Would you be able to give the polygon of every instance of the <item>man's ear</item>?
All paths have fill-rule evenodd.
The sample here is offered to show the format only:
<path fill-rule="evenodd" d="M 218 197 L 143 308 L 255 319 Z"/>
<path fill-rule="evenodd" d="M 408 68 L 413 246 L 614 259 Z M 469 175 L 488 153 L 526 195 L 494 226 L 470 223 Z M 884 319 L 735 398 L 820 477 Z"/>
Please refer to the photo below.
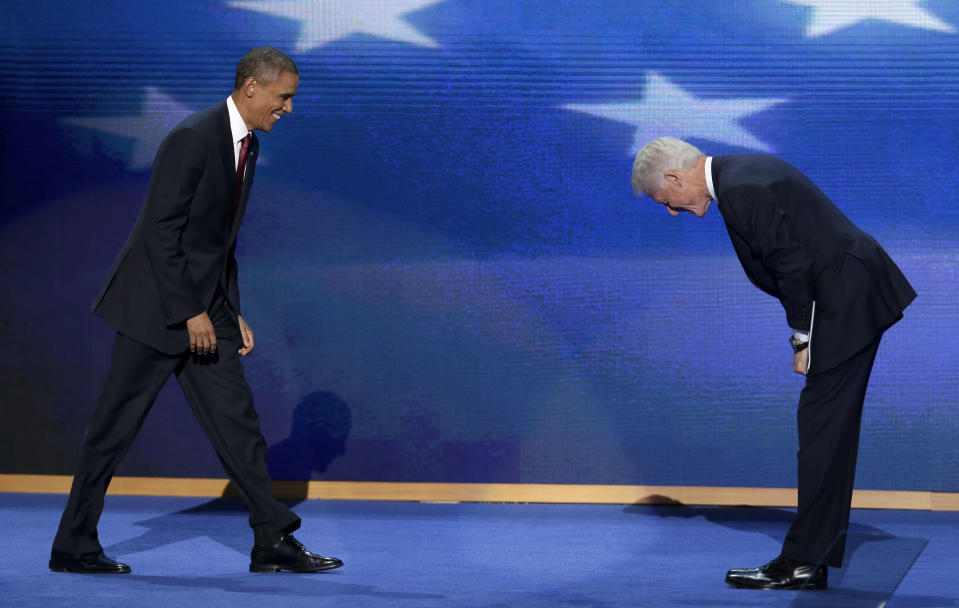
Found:
<path fill-rule="evenodd" d="M 668 171 L 663 174 L 666 182 L 671 184 L 677 188 L 681 189 L 683 184 L 682 177 L 678 172 L 674 171 Z"/>
<path fill-rule="evenodd" d="M 258 83 L 253 76 L 248 76 L 245 80 L 242 89 L 243 93 L 246 98 L 251 98 L 254 94 L 255 89 L 258 85 Z"/>

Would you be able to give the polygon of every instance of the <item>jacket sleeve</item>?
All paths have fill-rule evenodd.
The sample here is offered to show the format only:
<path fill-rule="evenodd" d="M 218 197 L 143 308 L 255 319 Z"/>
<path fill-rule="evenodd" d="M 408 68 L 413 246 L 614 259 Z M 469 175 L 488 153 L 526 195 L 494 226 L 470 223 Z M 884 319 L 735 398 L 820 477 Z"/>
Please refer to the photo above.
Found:
<path fill-rule="evenodd" d="M 171 134 L 161 145 L 154 162 L 146 205 L 147 221 L 143 228 L 143 238 L 151 268 L 158 290 L 167 325 L 178 324 L 203 312 L 205 307 L 200 298 L 200 292 L 190 271 L 180 238 L 189 219 L 191 204 L 206 161 L 205 143 L 202 134 L 190 129 L 180 129 Z"/>
<path fill-rule="evenodd" d="M 739 188 L 733 197 L 737 202 L 737 212 L 745 225 L 752 256 L 758 259 L 765 270 L 774 278 L 778 291 L 778 297 L 786 313 L 788 325 L 795 330 L 808 331 L 810 326 L 811 304 L 815 298 L 811 256 L 807 245 L 796 232 L 795 225 L 777 197 L 766 188 L 758 187 Z"/>
<path fill-rule="evenodd" d="M 227 273 L 227 281 L 228 297 L 230 304 L 238 315 L 242 315 L 238 282 L 238 266 L 235 258 L 236 240 L 229 251 L 227 261 L 228 266 Z"/>

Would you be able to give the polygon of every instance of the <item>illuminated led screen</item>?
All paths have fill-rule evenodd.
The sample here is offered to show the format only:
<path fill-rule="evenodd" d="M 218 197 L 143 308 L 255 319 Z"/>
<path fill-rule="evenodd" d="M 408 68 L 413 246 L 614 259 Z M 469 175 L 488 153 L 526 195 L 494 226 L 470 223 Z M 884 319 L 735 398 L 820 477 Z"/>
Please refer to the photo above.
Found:
<path fill-rule="evenodd" d="M 538 1 L 495 0 L 40 2 L 4 12 L 0 25 L 0 105 L 4 116 L 0 170 L 0 472 L 69 474 L 108 366 L 112 331 L 88 310 L 143 201 L 155 150 L 165 133 L 187 115 L 227 98 L 236 62 L 249 48 L 270 43 L 296 60 L 302 80 L 292 113 L 260 137 L 261 154 L 237 252 L 244 314 L 256 333 L 256 348 L 246 363 L 276 479 L 794 487 L 795 483 L 795 407 L 803 380 L 792 372 L 787 323 L 780 304 L 752 287 L 739 265 L 718 212 L 673 218 L 629 189 L 632 158 L 640 144 L 662 134 L 686 138 L 709 154 L 765 152 L 781 156 L 807 173 L 855 223 L 881 241 L 920 295 L 883 339 L 864 408 L 857 488 L 959 492 L 959 337 L 959 174 L 959 4 L 945 0 L 845 3 L 812 0 Z M 223 477 L 222 468 L 174 381 L 162 393 L 118 475 Z"/>

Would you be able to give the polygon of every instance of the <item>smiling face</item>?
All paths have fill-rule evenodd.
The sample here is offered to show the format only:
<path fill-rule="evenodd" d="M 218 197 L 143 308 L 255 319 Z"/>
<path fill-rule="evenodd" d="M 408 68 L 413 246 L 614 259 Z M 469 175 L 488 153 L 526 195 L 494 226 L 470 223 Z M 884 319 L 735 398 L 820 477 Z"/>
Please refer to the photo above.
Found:
<path fill-rule="evenodd" d="M 665 182 L 663 188 L 655 192 L 647 193 L 657 203 L 664 205 L 671 216 L 677 216 L 681 213 L 691 213 L 698 217 L 703 217 L 712 201 L 707 189 L 703 192 L 704 188 L 699 187 L 697 180 L 690 179 L 689 175 L 675 171 L 669 171 L 664 174 Z"/>
<path fill-rule="evenodd" d="M 299 82 L 299 77 L 291 72 L 281 71 L 278 79 L 267 85 L 263 85 L 253 77 L 248 77 L 239 92 L 239 99 L 234 96 L 237 107 L 249 130 L 259 129 L 268 133 L 281 117 L 292 112 L 292 99 L 296 92 Z"/>

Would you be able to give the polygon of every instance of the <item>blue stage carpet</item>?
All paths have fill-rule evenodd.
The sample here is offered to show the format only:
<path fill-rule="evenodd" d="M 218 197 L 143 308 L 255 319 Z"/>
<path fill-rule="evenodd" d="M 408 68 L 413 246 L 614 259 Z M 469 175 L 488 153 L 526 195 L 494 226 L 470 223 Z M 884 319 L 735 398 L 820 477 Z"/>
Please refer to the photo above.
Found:
<path fill-rule="evenodd" d="M 307 606 L 365 607 L 370 606 L 559 607 L 668 606 L 874 606 L 930 608 L 959 606 L 959 513 L 854 510 L 845 568 L 831 571 L 829 591 L 799 593 L 739 590 L 726 586 L 722 578 L 729 567 L 754 567 L 775 556 L 792 515 L 789 510 L 752 508 L 502 504 L 438 504 L 303 500 L 295 508 L 305 522 L 297 537 L 314 551 L 343 558 L 343 569 L 312 575 L 247 573 L 251 536 L 241 503 L 229 500 L 109 496 L 99 534 L 108 554 L 132 565 L 132 575 L 99 577 L 49 572 L 46 563 L 65 495 L 0 494 L 0 527 L 9 542 L 0 565 L 0 606 L 220 607 Z"/>

